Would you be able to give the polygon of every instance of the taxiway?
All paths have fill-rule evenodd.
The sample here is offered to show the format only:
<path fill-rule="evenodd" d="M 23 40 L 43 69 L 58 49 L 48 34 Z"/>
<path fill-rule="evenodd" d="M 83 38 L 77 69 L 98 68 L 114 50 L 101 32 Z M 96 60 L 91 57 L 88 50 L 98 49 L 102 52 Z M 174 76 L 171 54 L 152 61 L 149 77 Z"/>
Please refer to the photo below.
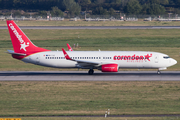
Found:
<path fill-rule="evenodd" d="M 0 71 L 0 81 L 180 81 L 180 71 L 162 71 L 160 75 L 158 75 L 156 71 L 120 71 L 116 73 L 103 73 L 99 71 L 94 71 L 96 72 L 92 75 L 88 75 L 87 71 Z"/>

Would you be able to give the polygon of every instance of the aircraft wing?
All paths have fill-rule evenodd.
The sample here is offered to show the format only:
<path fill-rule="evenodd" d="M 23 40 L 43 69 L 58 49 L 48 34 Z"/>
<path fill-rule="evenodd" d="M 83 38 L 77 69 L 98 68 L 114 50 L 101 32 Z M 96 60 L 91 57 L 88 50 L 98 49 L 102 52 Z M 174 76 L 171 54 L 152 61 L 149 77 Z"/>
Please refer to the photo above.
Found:
<path fill-rule="evenodd" d="M 89 66 L 96 67 L 100 66 L 103 64 L 100 62 L 86 61 L 81 60 L 77 60 L 73 59 L 70 57 L 69 56 L 66 51 L 62 48 L 62 50 L 64 54 L 64 55 L 67 60 L 76 61 L 79 65 L 80 66 L 84 68 L 85 67 L 91 67 Z"/>

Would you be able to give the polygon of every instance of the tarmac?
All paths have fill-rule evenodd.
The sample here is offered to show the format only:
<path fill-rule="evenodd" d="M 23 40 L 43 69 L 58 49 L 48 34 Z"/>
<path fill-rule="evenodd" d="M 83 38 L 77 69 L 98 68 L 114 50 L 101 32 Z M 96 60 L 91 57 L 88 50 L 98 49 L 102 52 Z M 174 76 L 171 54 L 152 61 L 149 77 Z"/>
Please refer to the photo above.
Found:
<path fill-rule="evenodd" d="M 100 71 L 95 71 L 93 75 L 89 75 L 87 71 L 0 71 L 0 81 L 180 81 L 180 71 L 161 71 L 161 74 L 159 75 L 158 76 L 157 71 L 120 71 L 116 73 L 103 73 Z"/>

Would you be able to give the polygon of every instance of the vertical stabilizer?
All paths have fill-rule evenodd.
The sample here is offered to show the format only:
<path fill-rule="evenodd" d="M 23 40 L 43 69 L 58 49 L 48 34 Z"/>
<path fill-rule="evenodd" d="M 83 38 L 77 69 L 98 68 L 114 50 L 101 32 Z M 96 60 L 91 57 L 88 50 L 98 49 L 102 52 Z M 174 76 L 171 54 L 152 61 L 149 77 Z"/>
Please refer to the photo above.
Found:
<path fill-rule="evenodd" d="M 28 55 L 39 52 L 49 51 L 49 50 L 35 46 L 31 41 L 18 26 L 13 20 L 8 20 L 6 21 L 7 23 L 8 28 L 12 43 L 14 50 L 15 53 L 23 53 Z"/>

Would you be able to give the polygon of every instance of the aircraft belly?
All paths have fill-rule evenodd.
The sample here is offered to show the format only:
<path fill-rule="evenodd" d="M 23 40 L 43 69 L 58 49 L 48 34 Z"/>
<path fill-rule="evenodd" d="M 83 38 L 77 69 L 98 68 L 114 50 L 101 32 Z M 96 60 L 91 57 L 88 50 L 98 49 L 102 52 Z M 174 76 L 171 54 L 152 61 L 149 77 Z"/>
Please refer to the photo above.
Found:
<path fill-rule="evenodd" d="M 76 67 L 76 65 L 77 63 L 73 61 L 69 61 L 65 60 L 61 62 L 59 62 L 55 65 L 58 65 L 56 66 L 60 68 L 63 67 L 61 68 L 69 67 L 67 68 L 72 68 Z"/>

